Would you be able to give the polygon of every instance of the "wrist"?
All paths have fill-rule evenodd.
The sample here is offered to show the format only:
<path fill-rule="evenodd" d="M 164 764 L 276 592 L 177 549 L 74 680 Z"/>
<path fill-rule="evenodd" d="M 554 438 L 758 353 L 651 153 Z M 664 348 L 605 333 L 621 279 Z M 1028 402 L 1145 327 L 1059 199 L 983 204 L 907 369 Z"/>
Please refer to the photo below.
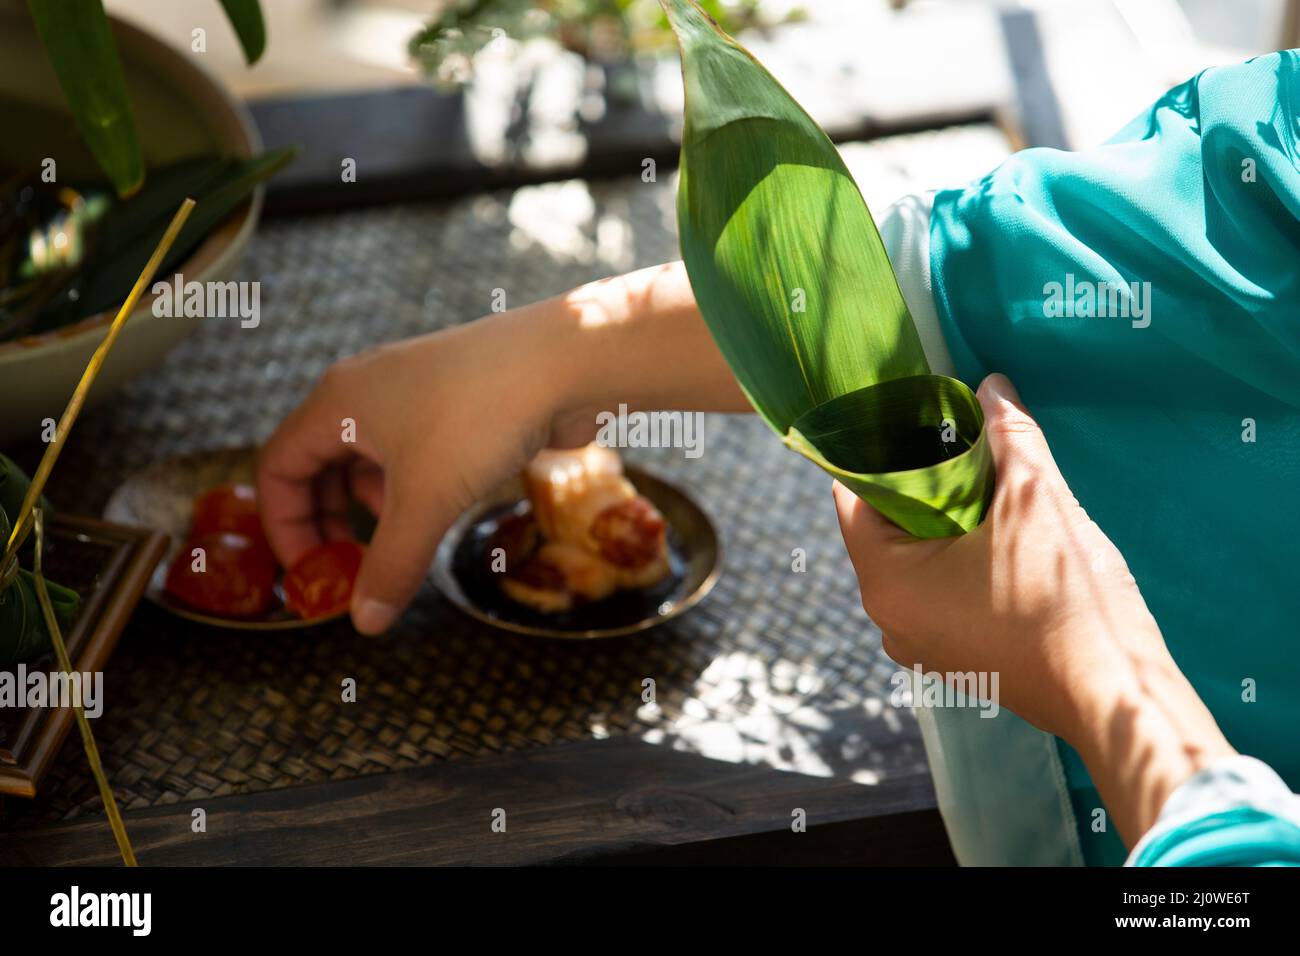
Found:
<path fill-rule="evenodd" d="M 475 323 L 482 335 L 482 346 L 499 366 L 505 387 L 541 426 L 546 426 L 575 413 L 590 390 L 590 372 L 594 365 L 588 341 L 575 317 L 563 308 L 562 300 L 552 299 L 484 317 Z"/>
<path fill-rule="evenodd" d="M 1167 652 L 1129 657 L 1106 682 L 1093 682 L 1093 688 L 1076 709 L 1077 717 L 1064 736 L 1080 753 L 1127 844 L 1131 845 L 1153 825 L 1170 794 L 1197 772 L 1217 760 L 1235 753 L 1206 707 Z"/>

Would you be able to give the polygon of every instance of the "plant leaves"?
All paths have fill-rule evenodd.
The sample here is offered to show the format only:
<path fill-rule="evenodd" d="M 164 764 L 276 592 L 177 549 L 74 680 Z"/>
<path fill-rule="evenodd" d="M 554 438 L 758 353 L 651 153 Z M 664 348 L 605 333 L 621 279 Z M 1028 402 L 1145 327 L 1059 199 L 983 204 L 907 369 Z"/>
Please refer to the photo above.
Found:
<path fill-rule="evenodd" d="M 926 537 L 954 534 L 976 526 L 991 494 L 992 472 L 978 403 L 964 383 L 932 374 L 872 216 L 833 143 L 773 77 L 690 0 L 661 0 L 681 49 L 686 102 L 677 206 L 681 250 L 701 314 L 753 406 L 788 445 L 819 464 L 909 532 Z"/>
<path fill-rule="evenodd" d="M 30 485 L 30 479 L 22 469 L 6 455 L 0 452 L 0 511 L 8 515 L 16 515 L 21 507 Z M 41 494 L 38 505 L 48 516 L 53 516 L 54 510 L 45 496 Z"/>
<path fill-rule="evenodd" d="M 249 66 L 256 63 L 263 54 L 266 44 L 266 31 L 259 0 L 220 0 L 228 19 L 236 33 Z"/>
<path fill-rule="evenodd" d="M 894 379 L 848 393 L 814 408 L 797 420 L 787 436 L 787 444 L 812 460 L 895 522 L 919 537 L 958 535 L 977 526 L 987 505 L 993 478 L 992 458 L 983 427 L 982 411 L 975 396 L 963 383 L 945 376 L 925 375 Z M 951 441 L 944 440 L 942 422 L 951 422 Z"/>
<path fill-rule="evenodd" d="M 14 462 L 0 452 L 0 524 L 7 523 L 11 530 L 13 517 L 21 513 L 23 502 L 29 490 L 30 480 L 26 473 Z M 30 558 L 34 546 L 29 539 L 18 552 L 20 558 Z M 54 510 L 43 493 L 38 500 L 38 506 L 43 508 L 47 514 L 53 515 Z M 0 545 L 0 562 L 2 562 L 3 547 Z M 7 544 L 8 530 L 4 539 Z"/>
<path fill-rule="evenodd" d="M 157 271 L 196 206 L 193 199 L 185 198 L 123 302 L 105 336 L 91 358 L 59 422 L 59 440 L 48 444 L 33 478 L 29 480 L 9 458 L 0 458 L 0 496 L 10 507 L 0 507 L 0 539 L 6 543 L 0 558 L 0 663 L 11 663 L 39 653 L 42 648 L 53 646 L 60 655 L 60 664 L 70 670 L 60 636 L 55 631 L 69 624 L 81 601 L 75 591 L 45 582 L 41 574 L 44 513 L 40 507 L 44 486 L 102 366 L 143 292 L 151 275 Z M 36 529 L 33 556 L 35 575 L 18 566 L 25 528 Z M 92 765 L 97 761 L 88 725 L 79 720 Z M 16 495 L 21 499 L 15 508 L 11 503 Z"/>
<path fill-rule="evenodd" d="M 158 271 L 162 274 L 184 260 L 228 213 L 246 199 L 256 187 L 292 160 L 297 150 L 290 146 L 250 158 L 189 160 L 152 172 L 142 192 L 110 209 L 92 231 L 93 253 L 79 278 L 69 286 L 77 291 L 75 300 L 66 294 L 45 308 L 31 332 L 44 332 L 119 305 L 135 281 L 181 200 L 192 195 L 198 204 Z"/>
<path fill-rule="evenodd" d="M 44 621 L 32 576 L 26 569 L 15 569 L 16 573 L 6 584 L 0 583 L 0 667 L 7 667 L 22 661 L 33 660 L 51 649 L 51 637 Z M 9 514 L 16 514 L 27 489 L 27 477 L 8 459 L 0 454 L 0 540 L 7 540 L 11 529 Z M 66 629 L 72 622 L 80 605 L 80 596 L 74 590 L 46 581 L 47 587 L 60 625 Z M 5 570 L 0 568 L 0 582 L 6 578 Z M 16 496 L 18 504 L 11 504 Z M 18 556 L 11 560 L 16 564 Z"/>
<path fill-rule="evenodd" d="M 144 162 L 121 64 L 101 0 L 27 0 L 31 15 L 82 137 L 120 196 L 127 196 L 139 189 L 144 179 Z"/>

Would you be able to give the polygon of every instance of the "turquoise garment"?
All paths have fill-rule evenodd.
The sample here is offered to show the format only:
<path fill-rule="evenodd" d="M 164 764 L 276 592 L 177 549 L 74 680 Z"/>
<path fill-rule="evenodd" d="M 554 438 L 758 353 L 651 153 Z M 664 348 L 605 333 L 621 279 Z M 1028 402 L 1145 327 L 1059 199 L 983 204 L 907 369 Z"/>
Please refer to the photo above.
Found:
<path fill-rule="evenodd" d="M 1008 373 L 1041 425 L 1062 471 L 1081 503 L 1125 555 L 1176 659 L 1235 747 L 1270 764 L 1293 790 L 1300 790 L 1300 572 L 1296 556 L 1300 533 L 1300 173 L 1297 169 L 1300 57 L 1294 50 L 1204 72 L 1172 90 L 1102 147 L 1075 153 L 1038 149 L 1022 151 L 975 185 L 936 196 L 930 226 L 932 283 L 941 326 L 959 376 L 973 387 L 992 370 Z M 1112 827 L 1095 833 L 1101 802 L 1077 754 L 1058 743 L 1083 858 L 1091 864 L 1120 864 L 1125 852 Z M 1165 847 L 1161 858 L 1180 859 L 1214 843 L 1203 828 L 1184 831 L 1190 848 Z M 986 754 L 990 774 L 1003 757 L 993 745 Z M 1007 847 L 1004 862 L 1016 862 L 1016 847 Z"/>
<path fill-rule="evenodd" d="M 1300 866 L 1300 828 L 1290 821 L 1250 807 L 1238 807 L 1219 813 L 1209 814 L 1165 832 L 1140 851 L 1133 863 L 1137 866 Z"/>

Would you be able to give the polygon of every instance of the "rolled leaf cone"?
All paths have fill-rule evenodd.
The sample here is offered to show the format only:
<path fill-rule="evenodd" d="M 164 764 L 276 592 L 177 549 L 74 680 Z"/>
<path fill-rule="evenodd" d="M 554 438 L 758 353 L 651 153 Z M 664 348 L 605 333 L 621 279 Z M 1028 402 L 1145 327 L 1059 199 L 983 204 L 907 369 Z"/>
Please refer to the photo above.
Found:
<path fill-rule="evenodd" d="M 969 531 L 979 523 L 993 492 L 993 468 L 979 404 L 965 383 L 932 373 L 872 216 L 837 150 L 822 130 L 765 69 L 691 0 L 660 0 L 679 42 L 685 90 L 685 115 L 677 203 L 680 248 L 701 314 L 750 402 L 787 445 L 815 462 L 911 534 L 935 538 Z"/>

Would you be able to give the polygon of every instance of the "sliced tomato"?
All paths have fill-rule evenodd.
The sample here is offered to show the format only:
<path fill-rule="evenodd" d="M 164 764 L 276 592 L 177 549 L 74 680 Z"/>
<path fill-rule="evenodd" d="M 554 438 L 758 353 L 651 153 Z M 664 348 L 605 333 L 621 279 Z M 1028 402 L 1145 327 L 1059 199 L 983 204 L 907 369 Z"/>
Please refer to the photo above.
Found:
<path fill-rule="evenodd" d="M 215 616 L 237 619 L 249 619 L 264 616 L 272 606 L 278 569 L 274 559 L 264 545 L 245 536 L 231 533 L 212 533 L 191 536 L 181 548 L 169 569 L 165 585 L 167 593 L 190 608 Z M 194 554 L 195 549 L 203 549 L 202 562 Z"/>
<path fill-rule="evenodd" d="M 195 499 L 190 536 L 221 533 L 230 533 L 244 536 L 255 543 L 266 545 L 266 539 L 260 519 L 256 491 L 253 486 L 245 484 L 227 484 L 212 488 Z"/>
<path fill-rule="evenodd" d="M 353 541 L 339 540 L 322 543 L 310 549 L 285 573 L 284 592 L 288 606 L 302 617 L 308 619 L 329 616 L 346 611 L 350 605 L 352 593 L 365 551 L 363 546 Z"/>

